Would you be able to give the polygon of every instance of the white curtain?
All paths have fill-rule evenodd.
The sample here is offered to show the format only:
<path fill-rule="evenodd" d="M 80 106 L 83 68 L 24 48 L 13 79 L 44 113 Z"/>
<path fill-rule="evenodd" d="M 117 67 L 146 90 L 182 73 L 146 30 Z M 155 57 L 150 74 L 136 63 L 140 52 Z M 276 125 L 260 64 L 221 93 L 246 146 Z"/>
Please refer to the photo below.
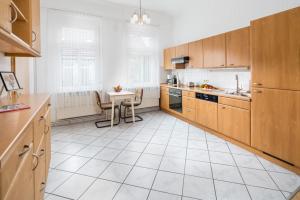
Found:
<path fill-rule="evenodd" d="M 95 109 L 91 100 L 94 94 L 88 91 L 99 90 L 102 88 L 102 71 L 101 42 L 101 19 L 97 17 L 77 13 L 53 10 L 49 9 L 48 13 L 47 34 L 47 68 L 48 92 L 51 94 L 54 107 L 54 118 L 58 119 L 62 118 L 75 117 L 77 113 L 84 113 L 83 111 L 89 110 L 90 111 Z"/>

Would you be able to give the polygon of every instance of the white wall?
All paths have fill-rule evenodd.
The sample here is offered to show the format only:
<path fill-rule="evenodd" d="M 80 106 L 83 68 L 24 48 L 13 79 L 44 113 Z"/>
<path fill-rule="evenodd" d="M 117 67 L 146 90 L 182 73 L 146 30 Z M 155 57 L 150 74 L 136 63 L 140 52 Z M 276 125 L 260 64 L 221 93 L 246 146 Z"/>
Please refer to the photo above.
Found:
<path fill-rule="evenodd" d="M 217 0 L 195 1 L 183 8 L 181 13 L 174 17 L 173 38 L 173 46 L 183 43 L 185 43 L 218 34 L 250 25 L 250 21 L 255 19 L 295 7 L 300 6 L 300 0 L 229 0 L 223 1 Z M 230 70 L 216 71 L 202 70 L 187 69 L 183 70 L 177 70 L 173 73 L 179 72 L 181 78 L 186 83 L 190 81 L 193 82 L 201 82 L 208 79 L 210 83 L 218 87 L 227 88 L 232 89 L 236 87 L 235 82 L 235 74 L 239 74 L 242 87 L 247 90 L 249 88 L 249 84 L 251 77 L 250 71 Z"/>
<path fill-rule="evenodd" d="M 216 0 L 206 0 L 204 1 L 192 1 L 193 3 L 186 6 L 174 19 L 174 29 L 173 27 L 174 44 L 178 44 L 203 38 L 213 35 L 225 32 L 250 25 L 250 21 L 252 20 L 295 7 L 300 6 L 300 0 L 228 0 L 224 1 Z"/>
<path fill-rule="evenodd" d="M 30 66 L 31 66 L 30 63 L 32 59 L 33 58 L 16 58 L 16 75 L 18 79 L 20 85 L 23 89 L 22 93 L 29 93 L 31 92 L 30 81 L 30 72 L 29 74 Z M 10 57 L 6 57 L 3 53 L 0 53 L 0 71 L 11 71 L 11 66 Z M 2 86 L 2 82 L 0 80 L 0 87 Z M 4 92 L 2 96 L 3 96 L 7 93 Z"/>

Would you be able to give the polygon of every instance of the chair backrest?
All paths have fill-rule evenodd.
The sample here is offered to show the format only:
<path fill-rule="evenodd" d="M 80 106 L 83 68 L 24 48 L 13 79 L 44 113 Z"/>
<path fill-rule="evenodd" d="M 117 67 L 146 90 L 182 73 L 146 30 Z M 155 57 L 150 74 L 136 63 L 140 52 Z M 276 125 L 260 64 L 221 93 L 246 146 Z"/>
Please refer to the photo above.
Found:
<path fill-rule="evenodd" d="M 102 109 L 101 99 L 100 95 L 98 91 L 94 91 L 96 98 L 97 105 Z"/>
<path fill-rule="evenodd" d="M 135 90 L 135 101 L 139 102 L 139 104 L 141 104 L 143 99 L 143 88 L 139 88 Z"/>

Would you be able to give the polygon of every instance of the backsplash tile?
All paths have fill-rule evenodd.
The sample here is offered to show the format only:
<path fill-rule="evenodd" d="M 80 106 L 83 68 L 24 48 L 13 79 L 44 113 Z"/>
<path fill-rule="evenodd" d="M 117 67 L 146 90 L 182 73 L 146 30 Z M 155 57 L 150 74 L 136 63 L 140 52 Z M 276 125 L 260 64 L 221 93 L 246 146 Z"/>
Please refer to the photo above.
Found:
<path fill-rule="evenodd" d="M 171 73 L 175 75 L 177 72 L 179 76 L 179 80 L 185 84 L 189 83 L 187 82 L 203 83 L 204 80 L 209 80 L 209 84 L 211 84 L 217 87 L 223 88 L 226 89 L 234 89 L 236 88 L 236 84 L 235 75 L 237 74 L 239 77 L 240 88 L 241 87 L 248 92 L 250 85 L 251 74 L 249 69 L 211 69 L 213 70 L 205 69 L 183 69 L 181 70 L 173 70 Z"/>

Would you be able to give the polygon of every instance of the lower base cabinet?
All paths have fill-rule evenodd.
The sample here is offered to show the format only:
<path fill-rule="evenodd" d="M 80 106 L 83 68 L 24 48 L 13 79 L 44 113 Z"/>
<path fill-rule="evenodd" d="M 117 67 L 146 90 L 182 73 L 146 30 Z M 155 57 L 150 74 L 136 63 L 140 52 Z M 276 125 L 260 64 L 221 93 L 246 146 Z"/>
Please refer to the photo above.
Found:
<path fill-rule="evenodd" d="M 218 129 L 218 124 L 217 119 L 218 121 L 218 114 L 217 116 L 218 110 L 218 104 L 213 102 L 206 101 L 198 99 L 196 101 L 196 122 L 202 125 L 211 129 L 216 130 Z"/>
<path fill-rule="evenodd" d="M 169 94 L 165 92 L 163 92 L 161 93 L 160 102 L 160 106 L 163 110 L 164 109 L 168 110 L 169 108 Z"/>
<path fill-rule="evenodd" d="M 257 149 L 300 167 L 300 155 L 299 157 L 300 148 L 300 91 L 295 91 L 261 88 L 252 88 L 251 119 L 252 123 L 251 130 L 251 146 Z"/>
<path fill-rule="evenodd" d="M 218 131 L 223 134 L 229 137 L 239 141 L 245 144 L 250 145 L 250 111 L 245 109 L 235 107 L 226 105 L 219 104 L 218 107 Z"/>

